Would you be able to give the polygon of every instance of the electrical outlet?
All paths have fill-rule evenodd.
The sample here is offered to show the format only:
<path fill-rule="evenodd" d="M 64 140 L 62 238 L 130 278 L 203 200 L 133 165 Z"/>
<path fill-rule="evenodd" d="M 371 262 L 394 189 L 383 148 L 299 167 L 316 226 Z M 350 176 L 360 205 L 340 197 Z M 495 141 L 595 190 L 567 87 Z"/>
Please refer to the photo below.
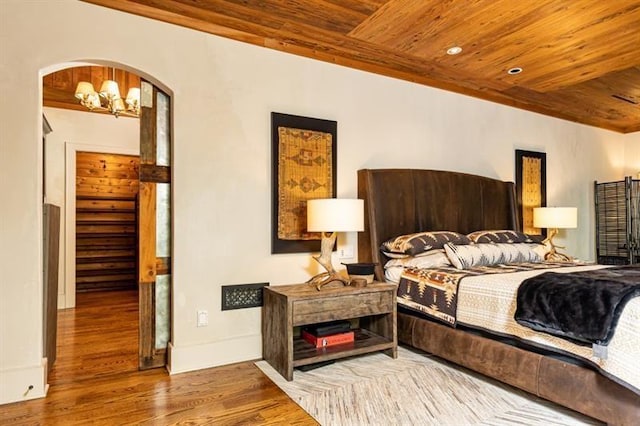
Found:
<path fill-rule="evenodd" d="M 203 327 L 208 326 L 208 311 L 206 310 L 198 310 L 197 313 L 197 327 Z"/>
<path fill-rule="evenodd" d="M 341 258 L 353 258 L 354 256 L 354 246 L 352 245 L 346 245 L 338 248 L 338 257 Z"/>

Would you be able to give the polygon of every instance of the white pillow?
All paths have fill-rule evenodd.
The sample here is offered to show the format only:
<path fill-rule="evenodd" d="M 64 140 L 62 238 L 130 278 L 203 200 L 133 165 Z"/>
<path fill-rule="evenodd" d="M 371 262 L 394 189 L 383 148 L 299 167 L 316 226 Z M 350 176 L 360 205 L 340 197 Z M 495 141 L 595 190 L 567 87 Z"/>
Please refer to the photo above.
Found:
<path fill-rule="evenodd" d="M 405 268 L 397 266 L 392 266 L 394 267 L 385 268 L 385 278 L 387 282 L 398 283 L 403 272 L 404 272 Z"/>
<path fill-rule="evenodd" d="M 443 246 L 452 265 L 458 269 L 466 269 L 478 266 L 486 266 L 511 263 L 541 263 L 544 259 L 544 246 L 539 244 L 517 243 L 502 243 L 484 244 L 458 245 L 448 243 Z"/>
<path fill-rule="evenodd" d="M 385 268 L 395 267 L 428 269 L 431 268 L 438 268 L 452 265 L 444 249 L 439 249 L 437 250 L 433 250 L 419 256 L 415 256 L 403 258 L 397 258 L 389 260 L 385 265 Z"/>
<path fill-rule="evenodd" d="M 450 267 L 451 264 L 443 248 L 437 250 L 433 250 L 427 253 L 416 256 L 392 259 L 385 264 L 385 277 L 387 281 L 398 283 L 401 275 L 404 272 L 405 268 L 422 268 L 427 269 L 431 268 Z"/>

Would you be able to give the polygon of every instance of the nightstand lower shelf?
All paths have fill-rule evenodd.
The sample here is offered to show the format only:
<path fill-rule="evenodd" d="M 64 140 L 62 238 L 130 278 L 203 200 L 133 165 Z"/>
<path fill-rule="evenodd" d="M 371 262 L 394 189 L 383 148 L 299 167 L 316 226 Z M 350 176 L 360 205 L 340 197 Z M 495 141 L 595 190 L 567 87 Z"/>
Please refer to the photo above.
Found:
<path fill-rule="evenodd" d="M 293 366 L 295 367 L 357 355 L 378 351 L 395 349 L 396 345 L 393 340 L 378 335 L 366 329 L 355 330 L 355 338 L 354 342 L 321 348 L 317 348 L 300 338 L 294 338 L 294 343 Z"/>

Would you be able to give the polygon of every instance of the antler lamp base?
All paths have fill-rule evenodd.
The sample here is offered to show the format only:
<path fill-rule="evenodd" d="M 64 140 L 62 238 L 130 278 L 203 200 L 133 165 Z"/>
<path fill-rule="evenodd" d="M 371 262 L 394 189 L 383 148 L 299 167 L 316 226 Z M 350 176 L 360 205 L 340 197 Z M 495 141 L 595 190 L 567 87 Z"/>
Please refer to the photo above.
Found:
<path fill-rule="evenodd" d="M 545 254 L 545 260 L 552 262 L 572 262 L 573 258 L 566 254 L 557 251 L 557 248 L 565 249 L 565 247 L 555 245 L 552 240 L 554 236 L 558 233 L 558 228 L 552 228 L 549 232 L 549 236 L 542 243 L 547 244 L 551 247 L 550 248 L 549 252 Z"/>
<path fill-rule="evenodd" d="M 307 281 L 308 284 L 313 285 L 319 290 L 324 286 L 332 282 L 341 282 L 344 286 L 349 285 L 349 280 L 344 278 L 343 276 L 336 272 L 332 265 L 332 251 L 336 241 L 337 233 L 335 232 L 330 233 L 322 232 L 321 249 L 321 255 L 312 257 L 324 267 L 326 271 L 316 275 Z"/>

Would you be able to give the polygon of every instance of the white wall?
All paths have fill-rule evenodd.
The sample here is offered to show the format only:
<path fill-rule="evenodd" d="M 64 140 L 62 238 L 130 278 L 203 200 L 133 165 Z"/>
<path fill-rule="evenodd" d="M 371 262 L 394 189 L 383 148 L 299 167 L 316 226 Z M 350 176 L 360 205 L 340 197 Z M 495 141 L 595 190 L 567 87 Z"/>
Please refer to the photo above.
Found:
<path fill-rule="evenodd" d="M 625 136 L 625 169 L 624 176 L 631 176 L 635 179 L 640 177 L 640 132 L 636 132 Z"/>
<path fill-rule="evenodd" d="M 2 59 L 0 71 L 0 165 L 2 197 L 1 221 L 0 378 L 0 402 L 20 399 L 28 384 L 35 384 L 31 397 L 44 393 L 41 362 L 41 282 L 40 131 L 40 70 L 71 60 L 109 60 L 141 70 L 170 89 L 173 97 L 174 153 L 174 239 L 173 328 L 170 369 L 177 372 L 260 357 L 260 309 L 220 312 L 220 285 L 269 281 L 273 285 L 303 281 L 318 270 L 307 254 L 270 255 L 270 111 L 338 120 L 338 197 L 356 196 L 356 170 L 365 167 L 416 167 L 454 170 L 513 180 L 515 148 L 547 152 L 548 204 L 578 206 L 580 213 L 578 229 L 565 232 L 567 246 L 580 258 L 593 258 L 593 180 L 620 179 L 624 170 L 624 154 L 627 136 L 547 117 L 451 93 L 236 42 L 75 1 L 31 2 L 3 1 L 0 28 Z M 195 328 L 196 310 L 209 310 L 210 327 Z M 95 22 L 109 22 L 114 31 L 107 37 L 95 30 Z M 355 244 L 355 235 L 349 235 L 348 243 Z"/>
<path fill-rule="evenodd" d="M 47 137 L 44 149 L 45 175 L 45 202 L 61 206 L 60 255 L 58 297 L 58 307 L 63 308 L 75 306 L 75 293 L 73 292 L 75 279 L 75 233 L 73 227 L 75 220 L 75 209 L 66 210 L 65 175 L 75 176 L 75 163 L 66 165 L 66 160 L 71 151 L 85 151 L 113 153 L 139 153 L 139 120 L 125 117 L 116 118 L 110 115 L 52 108 L 44 108 L 44 113 L 53 130 Z M 70 222 L 68 227 L 65 218 Z M 73 191 L 73 185 L 68 190 Z"/>

